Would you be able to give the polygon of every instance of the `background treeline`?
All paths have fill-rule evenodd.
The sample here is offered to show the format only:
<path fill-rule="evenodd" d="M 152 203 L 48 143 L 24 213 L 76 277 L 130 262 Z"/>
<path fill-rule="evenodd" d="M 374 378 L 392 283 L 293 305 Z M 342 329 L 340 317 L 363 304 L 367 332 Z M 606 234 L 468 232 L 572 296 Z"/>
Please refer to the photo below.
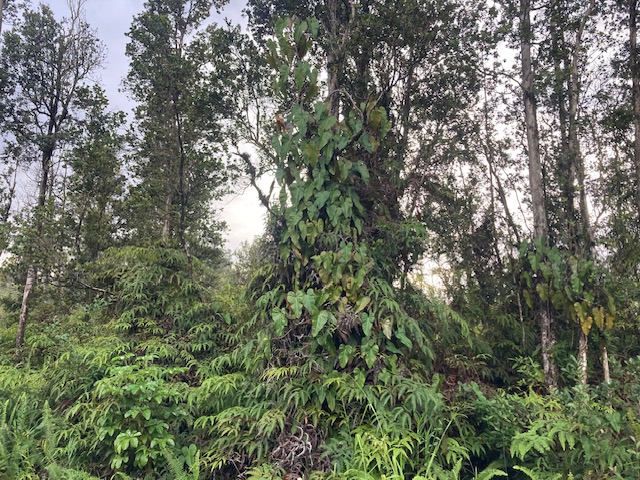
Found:
<path fill-rule="evenodd" d="M 108 96 L 94 81 L 104 56 L 104 47 L 84 18 L 82 0 L 71 0 L 67 17 L 58 19 L 49 7 L 4 0 L 0 62 L 0 247 L 2 254 L 0 325 L 0 479 L 52 478 L 219 479 L 636 479 L 640 477 L 640 66 L 637 54 L 637 0 L 460 1 L 456 0 L 248 0 L 248 29 L 211 24 L 210 13 L 226 3 L 212 0 L 149 0 L 131 23 L 126 52 L 131 62 L 124 86 L 136 106 L 131 118 L 110 109 Z M 263 236 L 231 255 L 223 250 L 223 227 L 213 203 L 240 184 L 254 187 L 268 215 Z"/>

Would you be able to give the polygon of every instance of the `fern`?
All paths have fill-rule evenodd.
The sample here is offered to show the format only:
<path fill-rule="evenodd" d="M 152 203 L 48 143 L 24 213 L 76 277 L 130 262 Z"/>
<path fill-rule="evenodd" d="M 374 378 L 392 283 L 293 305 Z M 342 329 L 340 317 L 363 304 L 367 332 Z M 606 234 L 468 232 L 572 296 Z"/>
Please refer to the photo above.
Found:
<path fill-rule="evenodd" d="M 524 473 L 529 478 L 532 480 L 557 480 L 562 478 L 561 474 L 546 475 L 528 468 L 523 466 L 516 465 L 513 468 Z"/>
<path fill-rule="evenodd" d="M 184 447 L 182 452 L 183 454 L 180 458 L 176 457 L 170 450 L 166 449 L 163 450 L 163 455 L 165 458 L 171 474 L 171 478 L 177 480 L 198 480 L 200 477 L 201 468 L 200 451 L 195 448 L 192 444 L 193 450 Z"/>

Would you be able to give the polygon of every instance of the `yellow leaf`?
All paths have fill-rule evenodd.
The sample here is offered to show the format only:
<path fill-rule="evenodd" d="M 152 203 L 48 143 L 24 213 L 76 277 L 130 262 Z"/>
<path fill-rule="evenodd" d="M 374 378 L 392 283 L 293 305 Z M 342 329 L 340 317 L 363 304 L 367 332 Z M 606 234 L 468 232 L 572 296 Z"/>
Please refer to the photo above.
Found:
<path fill-rule="evenodd" d="M 615 314 L 608 314 L 606 317 L 606 328 L 607 330 L 611 330 L 613 327 L 615 318 Z"/>
<path fill-rule="evenodd" d="M 602 307 L 593 307 L 592 312 L 593 312 L 593 316 L 595 323 L 598 328 L 602 329 L 604 325 L 604 308 Z"/>
<path fill-rule="evenodd" d="M 593 323 L 593 317 L 589 316 L 585 320 L 581 322 L 581 328 L 584 334 L 584 335 L 588 335 L 590 330 Z"/>

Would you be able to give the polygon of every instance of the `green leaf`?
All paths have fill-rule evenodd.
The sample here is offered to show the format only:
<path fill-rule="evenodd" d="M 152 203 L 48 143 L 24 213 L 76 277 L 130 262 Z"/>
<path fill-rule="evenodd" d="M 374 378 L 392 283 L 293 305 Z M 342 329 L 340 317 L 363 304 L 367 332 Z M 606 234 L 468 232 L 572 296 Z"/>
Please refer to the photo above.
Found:
<path fill-rule="evenodd" d="M 313 38 L 317 36 L 319 28 L 319 22 L 317 19 L 313 18 L 309 21 L 310 32 Z"/>
<path fill-rule="evenodd" d="M 335 116 L 331 115 L 322 120 L 318 126 L 319 130 L 322 131 L 327 131 L 332 129 L 333 127 L 337 122 L 337 120 Z"/>
<path fill-rule="evenodd" d="M 355 349 L 352 345 L 344 344 L 340 346 L 338 358 L 339 360 L 339 364 L 341 368 L 345 368 L 346 366 L 353 357 L 355 353 Z"/>
<path fill-rule="evenodd" d="M 322 134 L 318 147 L 321 150 L 326 146 L 333 135 L 331 131 L 327 131 Z"/>
<path fill-rule="evenodd" d="M 360 137 L 359 141 L 362 146 L 363 146 L 368 153 L 370 153 L 374 151 L 374 147 L 369 136 L 368 135 L 363 133 Z"/>
<path fill-rule="evenodd" d="M 374 321 L 374 316 L 371 314 L 363 313 L 362 316 L 362 324 L 363 332 L 367 338 L 370 336 Z"/>
<path fill-rule="evenodd" d="M 316 307 L 316 294 L 313 289 L 308 289 L 302 298 L 302 303 L 304 307 L 305 308 L 310 312 L 314 310 Z"/>
<path fill-rule="evenodd" d="M 287 297 L 287 301 L 288 305 L 292 312 L 293 318 L 297 319 L 301 317 L 303 309 L 303 298 L 305 294 L 303 291 L 297 291 L 295 292 L 288 292 Z"/>
<path fill-rule="evenodd" d="M 356 163 L 355 163 L 353 167 L 353 169 L 361 178 L 365 184 L 368 184 L 370 178 L 368 169 L 364 163 L 360 161 Z"/>
<path fill-rule="evenodd" d="M 280 309 L 274 309 L 271 314 L 274 322 L 275 328 L 275 332 L 276 336 L 283 336 L 284 330 L 288 323 L 288 319 L 284 312 Z"/>
<path fill-rule="evenodd" d="M 533 308 L 533 303 L 531 295 L 529 291 L 524 289 L 523 294 L 526 303 L 529 308 Z"/>
<path fill-rule="evenodd" d="M 534 273 L 538 271 L 540 263 L 540 259 L 536 252 L 531 250 L 528 254 L 529 263 L 530 263 L 532 271 Z"/>
<path fill-rule="evenodd" d="M 369 296 L 367 296 L 360 298 L 356 303 L 356 313 L 358 313 L 365 309 L 368 304 L 369 304 L 371 299 Z"/>
<path fill-rule="evenodd" d="M 362 356 L 366 363 L 369 368 L 372 368 L 375 362 L 377 355 L 379 351 L 379 347 L 372 338 L 367 339 L 363 339 L 363 342 L 361 346 L 361 350 Z"/>
<path fill-rule="evenodd" d="M 307 226 L 306 221 L 302 220 L 298 223 L 298 229 L 300 233 L 300 236 L 303 241 L 307 241 Z"/>
<path fill-rule="evenodd" d="M 574 274 L 571 275 L 570 280 L 571 285 L 573 293 L 578 294 L 578 295 L 582 292 L 584 285 L 582 281 L 578 275 L 574 273 Z"/>
<path fill-rule="evenodd" d="M 559 309 L 561 309 L 564 304 L 565 298 L 564 294 L 560 291 L 555 291 L 551 296 L 551 302 L 554 308 Z"/>
<path fill-rule="evenodd" d="M 536 285 L 536 290 L 542 302 L 546 302 L 549 298 L 548 293 L 548 285 L 540 283 Z"/>
<path fill-rule="evenodd" d="M 408 348 L 412 348 L 412 343 L 410 339 L 406 336 L 405 330 L 402 326 L 396 330 L 395 335 L 395 336 L 402 344 Z"/>
<path fill-rule="evenodd" d="M 312 320 L 312 336 L 316 337 L 325 326 L 327 323 L 334 324 L 336 320 L 332 313 L 326 310 L 322 310 L 314 320 Z"/>
<path fill-rule="evenodd" d="M 325 206 L 325 205 L 331 194 L 331 192 L 327 190 L 323 190 L 325 191 L 321 191 L 316 194 L 316 198 L 314 203 L 319 209 Z"/>
<path fill-rule="evenodd" d="M 301 62 L 296 65 L 294 72 L 295 85 L 298 90 L 301 90 L 307 77 L 308 72 L 310 68 L 308 62 Z"/>
<path fill-rule="evenodd" d="M 316 142 L 310 142 L 305 145 L 304 153 L 308 160 L 312 168 L 316 166 L 318 159 L 319 159 L 320 151 Z"/>

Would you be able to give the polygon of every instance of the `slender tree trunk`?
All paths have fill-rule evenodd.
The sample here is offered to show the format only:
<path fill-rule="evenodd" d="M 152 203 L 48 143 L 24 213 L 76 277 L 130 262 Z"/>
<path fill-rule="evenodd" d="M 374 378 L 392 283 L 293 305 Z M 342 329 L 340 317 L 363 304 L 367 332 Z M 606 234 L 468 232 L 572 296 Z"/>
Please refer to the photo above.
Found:
<path fill-rule="evenodd" d="M 80 257 L 81 253 L 82 243 L 82 229 L 87 210 L 88 201 L 86 201 L 79 215 L 74 237 L 74 248 L 78 257 Z"/>
<path fill-rule="evenodd" d="M 326 50 L 327 60 L 327 85 L 329 101 L 329 113 L 338 117 L 340 106 L 340 99 L 338 92 L 340 85 L 339 72 L 342 67 L 345 46 L 350 37 L 351 25 L 356 16 L 356 8 L 353 0 L 325 0 L 326 9 L 328 17 L 327 25 L 325 27 L 328 33 L 327 40 L 329 44 Z M 340 11 L 341 7 L 347 8 L 347 11 Z M 366 76 L 362 80 L 366 83 Z"/>
<path fill-rule="evenodd" d="M 38 237 L 42 236 L 48 187 L 51 170 L 51 164 L 55 145 L 51 145 L 45 149 L 42 154 L 41 167 L 42 169 L 39 188 L 38 201 L 35 213 L 35 230 Z M 29 301 L 37 279 L 37 271 L 32 259 L 32 264 L 29 266 L 23 291 L 23 295 L 16 339 L 16 356 L 20 359 L 20 353 L 23 345 L 26 326 L 28 321 Z M 54 132 L 54 125 L 50 123 L 49 127 L 51 136 Z"/>
<path fill-rule="evenodd" d="M 531 18 L 531 0 L 520 0 L 521 17 L 520 21 L 522 84 L 524 102 L 529 164 L 529 179 L 531 192 L 534 227 L 534 235 L 547 245 L 548 241 L 548 229 L 539 142 L 539 134 L 536 105 L 533 84 L 533 73 L 531 55 L 531 41 L 532 35 Z M 558 383 L 558 374 L 556 366 L 551 357 L 555 342 L 555 334 L 553 326 L 553 319 L 547 306 L 539 302 L 536 308 L 535 314 L 540 326 L 541 338 L 542 359 L 545 382 L 548 387 L 556 387 Z"/>
<path fill-rule="evenodd" d="M 578 357 L 580 373 L 580 381 L 582 385 L 586 385 L 588 378 L 588 365 L 587 361 L 588 347 L 588 337 L 584 333 L 580 327 L 579 340 Z"/>
<path fill-rule="evenodd" d="M 571 150 L 569 136 L 569 115 L 567 111 L 566 98 L 567 81 L 566 69 L 567 57 L 565 47 L 564 33 L 561 24 L 561 11 L 559 2 L 555 1 L 552 5 L 552 10 L 550 22 L 551 44 L 551 53 L 553 58 L 554 78 L 554 90 L 558 116 L 560 139 L 560 156 L 557 167 L 559 173 L 558 178 L 564 209 L 564 220 L 566 231 L 566 243 L 573 252 L 578 248 L 575 243 L 576 235 L 575 190 L 575 170 Z"/>
<path fill-rule="evenodd" d="M 413 51 L 411 51 L 409 58 L 412 63 L 409 68 L 405 82 L 403 95 L 399 129 L 401 136 L 399 144 L 399 153 L 398 158 L 403 159 L 405 156 L 409 140 L 409 122 L 411 110 L 411 95 L 413 87 L 415 66 L 413 62 Z"/>
<path fill-rule="evenodd" d="M 568 118 L 568 148 L 572 171 L 575 171 L 575 178 L 578 184 L 580 220 L 579 228 L 574 242 L 579 255 L 590 260 L 592 254 L 592 241 L 590 231 L 590 218 L 587 199 L 584 160 L 582 156 L 578 131 L 578 115 L 580 88 L 579 66 L 582 41 L 586 24 L 595 6 L 595 0 L 591 0 L 582 18 L 577 31 L 570 62 L 568 80 L 568 97 L 569 101 Z M 588 370 L 588 337 L 579 326 L 579 343 L 578 350 L 581 374 L 580 379 L 582 384 L 586 385 L 588 378 L 587 374 Z M 574 201 L 571 197 L 572 206 Z"/>
<path fill-rule="evenodd" d="M 588 205 L 585 175 L 584 159 L 582 155 L 578 133 L 578 115 L 580 88 L 579 64 L 583 38 L 586 25 L 595 7 L 595 0 L 590 0 L 586 10 L 582 17 L 577 33 L 570 64 L 569 79 L 569 149 L 578 185 L 579 192 L 580 226 L 579 244 L 585 256 L 590 259 L 593 242 L 591 236 L 590 216 Z"/>
<path fill-rule="evenodd" d="M 603 339 L 601 343 L 601 358 L 603 370 L 603 379 L 605 383 L 610 383 L 610 370 L 609 366 L 608 353 L 606 343 L 607 342 Z"/>
<path fill-rule="evenodd" d="M 336 53 L 338 49 L 337 43 L 338 31 L 338 0 L 328 0 L 328 7 L 330 34 L 329 37 L 331 44 L 327 50 L 327 85 L 329 101 L 329 111 L 331 115 L 338 116 L 339 112 L 339 98 L 337 91 L 339 87 L 338 74 L 339 64 Z"/>
<path fill-rule="evenodd" d="M 164 246 L 168 246 L 170 241 L 171 233 L 171 226 L 172 194 L 168 192 L 165 196 L 162 228 L 161 235 L 161 239 Z"/>
<path fill-rule="evenodd" d="M 178 237 L 181 245 L 187 252 L 186 236 L 187 208 L 188 190 L 188 182 L 186 177 L 187 157 L 184 145 L 182 119 L 177 104 L 177 100 L 173 101 L 173 111 L 175 119 L 176 137 L 176 141 L 178 145 L 179 154 L 178 177 L 178 194 L 180 202 L 180 211 L 178 229 Z"/>
<path fill-rule="evenodd" d="M 632 78 L 633 113 L 634 123 L 634 157 L 636 180 L 636 204 L 639 224 L 640 222 L 640 71 L 638 59 L 637 34 L 637 0 L 629 0 L 629 24 L 630 40 L 629 38 L 630 48 L 629 61 Z"/>
<path fill-rule="evenodd" d="M 24 341 L 26 327 L 28 318 L 29 300 L 33 290 L 36 280 L 36 271 L 33 266 L 28 269 L 26 280 L 23 291 L 23 295 L 20 315 L 19 317 L 18 328 L 16 338 L 16 356 L 19 360 L 21 356 L 21 351 Z"/>
<path fill-rule="evenodd" d="M 0 215 L 0 222 L 4 223 L 8 221 L 10 215 L 14 200 L 15 196 L 15 192 L 17 184 L 18 171 L 19 167 L 19 161 L 17 158 L 15 161 L 14 171 L 12 173 L 12 179 L 7 181 L 7 189 L 8 187 L 7 196 L 7 203 L 3 205 L 3 209 Z"/>

